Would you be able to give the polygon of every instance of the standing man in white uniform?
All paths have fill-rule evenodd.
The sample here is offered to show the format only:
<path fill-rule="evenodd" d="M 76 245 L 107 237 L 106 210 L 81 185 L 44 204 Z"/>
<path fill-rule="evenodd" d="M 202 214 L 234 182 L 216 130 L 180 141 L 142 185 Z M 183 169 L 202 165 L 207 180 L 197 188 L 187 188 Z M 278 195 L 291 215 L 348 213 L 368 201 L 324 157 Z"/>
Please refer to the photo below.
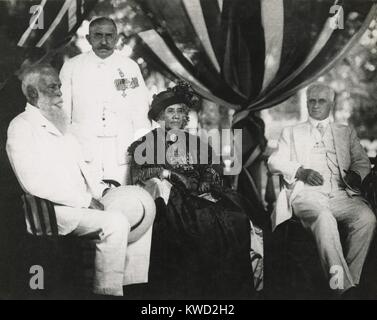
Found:
<path fill-rule="evenodd" d="M 147 116 L 149 109 L 148 91 L 137 63 L 114 50 L 118 39 L 117 27 L 113 20 L 104 17 L 93 20 L 90 24 L 87 39 L 92 47 L 92 51 L 80 55 L 71 59 L 64 64 L 60 74 L 64 104 L 64 108 L 70 118 L 71 132 L 76 135 L 82 146 L 86 162 L 88 163 L 97 177 L 101 179 L 112 179 L 126 185 L 128 176 L 127 153 L 128 146 L 138 138 L 150 130 L 151 126 Z"/>

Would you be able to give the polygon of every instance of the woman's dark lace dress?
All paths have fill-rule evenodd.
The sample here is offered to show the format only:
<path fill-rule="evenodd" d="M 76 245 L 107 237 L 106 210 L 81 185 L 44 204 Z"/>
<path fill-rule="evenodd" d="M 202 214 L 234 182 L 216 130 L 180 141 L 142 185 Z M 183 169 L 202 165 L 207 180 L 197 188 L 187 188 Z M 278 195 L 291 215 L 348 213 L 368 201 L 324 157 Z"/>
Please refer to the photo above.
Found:
<path fill-rule="evenodd" d="M 222 165 L 212 165 L 211 148 L 205 145 L 209 153 L 208 164 L 196 164 L 200 148 L 190 145 L 189 141 L 199 141 L 198 138 L 180 131 L 184 138 L 177 140 L 169 136 L 165 145 L 166 132 L 159 128 L 154 130 L 130 147 L 129 152 L 132 157 L 131 172 L 133 182 L 143 185 L 149 179 L 158 177 L 162 169 L 172 170 L 170 181 L 173 185 L 167 206 L 162 198 L 156 199 L 157 213 L 153 233 L 149 282 L 157 298 L 248 298 L 253 289 L 253 278 L 250 260 L 250 225 L 248 216 L 244 211 L 244 204 L 234 191 L 222 187 Z M 154 160 L 149 158 L 148 163 L 140 164 L 140 153 L 143 149 L 153 153 Z M 157 158 L 158 149 L 163 151 L 167 161 L 163 165 Z M 203 185 L 208 187 L 203 191 Z"/>

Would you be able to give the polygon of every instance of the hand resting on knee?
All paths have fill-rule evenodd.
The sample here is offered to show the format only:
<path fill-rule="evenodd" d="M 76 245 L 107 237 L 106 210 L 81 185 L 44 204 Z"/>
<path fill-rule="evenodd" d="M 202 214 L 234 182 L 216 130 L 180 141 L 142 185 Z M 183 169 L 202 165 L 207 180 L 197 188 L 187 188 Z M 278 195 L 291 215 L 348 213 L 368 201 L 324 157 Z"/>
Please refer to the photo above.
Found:
<path fill-rule="evenodd" d="M 303 182 L 312 186 L 318 186 L 323 185 L 324 181 L 324 180 L 321 174 L 314 170 L 310 169 L 305 169 L 302 167 L 300 167 L 297 171 L 296 175 L 296 179 L 303 181 Z"/>

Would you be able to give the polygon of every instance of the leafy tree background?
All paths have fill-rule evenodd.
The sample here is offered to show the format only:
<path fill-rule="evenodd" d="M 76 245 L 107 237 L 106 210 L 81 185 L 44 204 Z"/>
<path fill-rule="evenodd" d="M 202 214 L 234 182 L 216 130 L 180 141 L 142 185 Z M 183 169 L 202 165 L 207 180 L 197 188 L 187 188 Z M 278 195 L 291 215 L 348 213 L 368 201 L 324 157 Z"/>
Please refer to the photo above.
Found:
<path fill-rule="evenodd" d="M 372 140 L 377 139 L 377 45 L 377 19 L 374 19 L 369 28 L 357 46 L 353 48 L 349 55 L 334 68 L 324 77 L 325 81 L 330 83 L 335 89 L 337 93 L 337 117 L 341 120 L 346 120 L 348 116 L 349 122 L 355 127 L 359 134 L 360 138 L 363 138 Z"/>
<path fill-rule="evenodd" d="M 362 38 L 351 50 L 345 59 L 341 60 L 332 70 L 318 79 L 332 86 L 336 92 L 336 108 L 334 111 L 334 118 L 338 121 L 350 124 L 355 127 L 361 139 L 367 139 L 372 141 L 377 139 L 377 16 L 372 22 Z M 276 140 L 281 131 L 282 127 L 296 122 L 302 120 L 302 111 L 306 109 L 305 100 L 300 100 L 301 91 L 286 101 L 279 105 L 262 113 L 264 118 L 267 123 L 267 134 L 270 139 Z M 360 24 L 357 13 L 351 11 L 346 18 L 345 31 L 352 34 L 357 26 Z"/>

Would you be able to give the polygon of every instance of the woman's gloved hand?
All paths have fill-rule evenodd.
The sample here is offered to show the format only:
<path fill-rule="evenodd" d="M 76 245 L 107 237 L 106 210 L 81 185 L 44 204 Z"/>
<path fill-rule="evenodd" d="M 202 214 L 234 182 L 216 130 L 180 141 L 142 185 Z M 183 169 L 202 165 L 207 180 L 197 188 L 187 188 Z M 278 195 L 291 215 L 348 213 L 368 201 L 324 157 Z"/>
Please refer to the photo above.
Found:
<path fill-rule="evenodd" d="M 158 174 L 159 179 L 162 180 L 169 180 L 171 176 L 171 171 L 163 168 L 161 168 Z"/>
<path fill-rule="evenodd" d="M 198 189 L 199 193 L 205 193 L 210 191 L 211 189 L 211 184 L 207 182 L 202 182 L 199 187 Z"/>

